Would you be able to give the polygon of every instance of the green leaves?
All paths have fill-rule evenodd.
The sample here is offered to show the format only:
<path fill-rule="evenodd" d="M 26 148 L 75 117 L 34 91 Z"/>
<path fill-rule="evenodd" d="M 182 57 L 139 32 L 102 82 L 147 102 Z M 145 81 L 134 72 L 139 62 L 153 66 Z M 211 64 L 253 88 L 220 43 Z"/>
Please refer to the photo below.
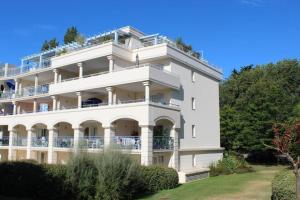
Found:
<path fill-rule="evenodd" d="M 283 122 L 300 116 L 296 105 L 300 103 L 300 63 L 296 60 L 284 60 L 275 64 L 259 65 L 255 67 L 250 65 L 242 68 L 240 71 L 234 70 L 229 78 L 222 83 L 220 87 L 221 123 L 221 139 L 222 145 L 228 150 L 233 150 L 241 152 L 247 152 L 261 150 L 266 150 L 261 141 L 270 142 L 273 137 L 272 130 L 273 123 Z"/>

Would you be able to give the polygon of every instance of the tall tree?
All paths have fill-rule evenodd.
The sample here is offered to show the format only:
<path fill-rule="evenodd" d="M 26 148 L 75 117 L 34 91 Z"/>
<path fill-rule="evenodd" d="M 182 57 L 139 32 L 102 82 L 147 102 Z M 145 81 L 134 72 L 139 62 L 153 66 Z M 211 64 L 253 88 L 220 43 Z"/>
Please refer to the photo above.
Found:
<path fill-rule="evenodd" d="M 284 60 L 275 64 L 259 65 L 255 67 L 251 66 L 244 67 L 239 71 L 234 71 L 228 79 L 221 83 L 220 88 L 221 124 L 221 141 L 223 146 L 228 150 L 232 150 L 244 153 L 259 151 L 265 152 L 269 150 L 262 143 L 271 144 L 273 138 L 272 125 L 275 123 L 282 123 L 289 119 L 295 115 L 295 107 L 300 101 L 300 63 L 296 60 Z"/>
<path fill-rule="evenodd" d="M 50 49 L 57 47 L 59 44 L 59 42 L 55 39 L 57 38 L 54 38 L 52 39 L 48 42 Z"/>
<path fill-rule="evenodd" d="M 49 44 L 47 40 L 46 39 L 42 45 L 41 50 L 42 52 L 48 50 L 49 50 L 50 46 L 49 48 Z"/>
<path fill-rule="evenodd" d="M 71 43 L 75 41 L 77 36 L 79 35 L 79 33 L 76 27 L 75 26 L 71 26 L 73 27 L 68 28 L 64 36 L 64 43 L 67 44 Z"/>

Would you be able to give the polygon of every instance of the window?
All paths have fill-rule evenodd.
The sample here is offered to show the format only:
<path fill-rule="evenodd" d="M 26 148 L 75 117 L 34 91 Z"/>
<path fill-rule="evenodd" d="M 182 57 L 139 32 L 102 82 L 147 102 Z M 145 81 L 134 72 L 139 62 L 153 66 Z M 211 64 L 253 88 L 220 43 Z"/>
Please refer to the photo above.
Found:
<path fill-rule="evenodd" d="M 195 125 L 192 125 L 192 137 L 195 138 L 196 136 L 196 129 Z"/>
<path fill-rule="evenodd" d="M 196 104 L 195 99 L 196 98 L 192 97 L 192 110 L 195 110 L 196 108 Z"/>
<path fill-rule="evenodd" d="M 191 76 L 192 82 L 195 82 L 196 78 L 195 76 L 195 72 L 193 70 Z"/>

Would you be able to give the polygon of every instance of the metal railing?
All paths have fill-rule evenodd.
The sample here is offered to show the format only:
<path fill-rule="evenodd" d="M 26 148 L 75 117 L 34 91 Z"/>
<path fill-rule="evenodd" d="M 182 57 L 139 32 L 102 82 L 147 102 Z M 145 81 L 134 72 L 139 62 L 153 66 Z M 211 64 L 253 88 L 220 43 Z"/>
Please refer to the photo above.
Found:
<path fill-rule="evenodd" d="M 8 90 L 10 91 L 0 92 L 0 100 L 8 99 L 12 99 L 14 96 L 15 91 L 13 90 Z"/>
<path fill-rule="evenodd" d="M 54 137 L 54 141 L 52 142 L 54 142 L 53 146 L 59 148 L 73 148 L 74 146 L 74 137 L 72 136 L 57 136 L 59 137 Z"/>
<path fill-rule="evenodd" d="M 104 138 L 100 136 L 87 136 L 80 138 L 80 144 L 79 142 L 80 147 L 88 149 L 102 149 L 104 146 Z"/>
<path fill-rule="evenodd" d="M 4 137 L 0 138 L 0 146 L 8 146 L 9 144 L 9 136 L 2 136 Z"/>
<path fill-rule="evenodd" d="M 20 137 L 18 136 L 13 138 L 13 143 L 12 141 L 13 146 L 27 146 L 27 137 Z"/>
<path fill-rule="evenodd" d="M 122 149 L 130 149 L 135 150 L 133 149 L 140 150 L 141 148 L 141 137 L 139 136 L 115 136 L 113 139 L 113 143 L 118 147 Z"/>
<path fill-rule="evenodd" d="M 33 87 L 28 87 L 22 88 L 22 89 L 19 93 L 15 95 L 16 98 L 32 96 L 44 94 L 47 94 L 49 91 L 49 84 L 44 84 L 42 85 L 38 85 L 38 86 L 36 89 L 33 85 Z"/>
<path fill-rule="evenodd" d="M 173 137 L 163 136 L 154 136 L 153 139 L 153 149 L 160 150 L 170 150 L 174 148 L 174 139 Z"/>
<path fill-rule="evenodd" d="M 30 146 L 35 147 L 48 147 L 48 137 L 32 137 L 32 142 L 31 140 L 32 145 Z"/>

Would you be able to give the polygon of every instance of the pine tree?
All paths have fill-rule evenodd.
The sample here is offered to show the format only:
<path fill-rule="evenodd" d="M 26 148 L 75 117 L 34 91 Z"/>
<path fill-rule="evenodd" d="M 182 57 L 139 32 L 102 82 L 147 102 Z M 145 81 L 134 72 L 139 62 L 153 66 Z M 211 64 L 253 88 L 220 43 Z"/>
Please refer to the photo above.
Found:
<path fill-rule="evenodd" d="M 73 27 L 68 28 L 64 36 L 64 43 L 67 44 L 71 43 L 75 41 L 77 36 L 79 35 L 79 33 L 76 27 L 75 26 L 71 26 Z"/>

